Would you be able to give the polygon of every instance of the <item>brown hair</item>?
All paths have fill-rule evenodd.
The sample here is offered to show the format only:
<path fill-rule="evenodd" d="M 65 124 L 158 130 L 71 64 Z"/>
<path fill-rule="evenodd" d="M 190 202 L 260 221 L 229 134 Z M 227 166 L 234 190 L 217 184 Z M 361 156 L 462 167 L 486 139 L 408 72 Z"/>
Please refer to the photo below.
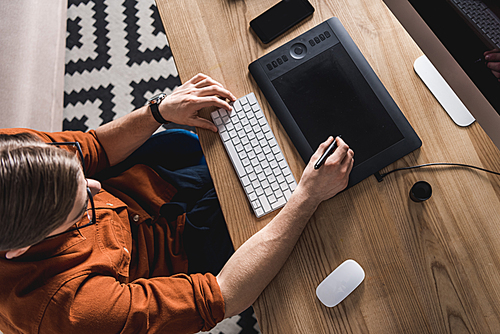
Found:
<path fill-rule="evenodd" d="M 42 241 L 49 234 L 65 222 L 74 205 L 78 184 L 79 173 L 82 173 L 81 164 L 78 158 L 68 151 L 47 145 L 34 135 L 27 133 L 12 135 L 0 135 L 0 251 L 12 250 L 30 246 Z"/>

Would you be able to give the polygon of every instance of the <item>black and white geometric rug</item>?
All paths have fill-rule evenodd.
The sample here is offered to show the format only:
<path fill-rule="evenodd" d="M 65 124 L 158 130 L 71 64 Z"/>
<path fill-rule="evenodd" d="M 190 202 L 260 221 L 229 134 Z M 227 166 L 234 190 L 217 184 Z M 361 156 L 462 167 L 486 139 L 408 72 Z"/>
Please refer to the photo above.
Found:
<path fill-rule="evenodd" d="M 154 0 L 68 0 L 65 89 L 64 100 L 64 118 L 63 129 L 87 131 L 120 117 L 144 105 L 149 97 L 161 92 L 169 93 L 181 84 Z M 223 321 L 208 333 L 212 334 L 257 334 L 261 332 L 251 308 L 241 314 Z"/>
<path fill-rule="evenodd" d="M 158 12 L 152 0 L 68 0 L 66 64 L 64 107 L 64 120 L 63 129 L 68 130 L 89 130 L 120 117 L 144 105 L 148 98 L 160 92 L 170 93 L 180 82 L 171 52 L 166 39 Z"/>

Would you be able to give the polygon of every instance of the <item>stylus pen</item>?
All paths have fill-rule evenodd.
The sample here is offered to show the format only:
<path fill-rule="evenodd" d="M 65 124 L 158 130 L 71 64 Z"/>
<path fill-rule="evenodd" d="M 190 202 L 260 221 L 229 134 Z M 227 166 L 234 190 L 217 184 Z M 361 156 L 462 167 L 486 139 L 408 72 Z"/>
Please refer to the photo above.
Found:
<path fill-rule="evenodd" d="M 337 138 L 339 138 L 342 136 L 340 135 L 338 136 L 337 136 L 324 153 L 316 163 L 314 166 L 314 169 L 318 169 L 323 165 L 326 160 L 334 151 L 337 147 Z"/>

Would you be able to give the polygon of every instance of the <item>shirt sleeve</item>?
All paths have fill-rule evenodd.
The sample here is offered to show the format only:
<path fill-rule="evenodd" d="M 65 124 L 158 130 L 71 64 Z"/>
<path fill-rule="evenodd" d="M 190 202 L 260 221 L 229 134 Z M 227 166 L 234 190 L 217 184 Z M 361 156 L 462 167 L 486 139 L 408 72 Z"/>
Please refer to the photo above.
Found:
<path fill-rule="evenodd" d="M 174 276 L 145 279 L 140 279 L 128 284 L 123 284 L 108 276 L 94 276 L 78 277 L 68 282 L 56 293 L 47 307 L 41 322 L 39 333 L 72 333 L 77 334 L 102 333 L 194 333 L 201 331 L 208 331 L 224 318 L 224 311 L 225 307 L 221 292 L 215 277 L 211 274 L 201 274 L 187 275 L 182 274 Z"/>
<path fill-rule="evenodd" d="M 88 178 L 109 166 L 109 161 L 106 152 L 100 143 L 94 130 L 91 130 L 87 132 L 75 131 L 53 132 L 53 133 L 37 131 L 31 129 L 16 128 L 12 129 L 1 129 L 0 133 L 10 134 L 23 133 L 29 133 L 37 135 L 45 142 L 79 142 L 84 156 L 85 164 L 86 173 Z"/>

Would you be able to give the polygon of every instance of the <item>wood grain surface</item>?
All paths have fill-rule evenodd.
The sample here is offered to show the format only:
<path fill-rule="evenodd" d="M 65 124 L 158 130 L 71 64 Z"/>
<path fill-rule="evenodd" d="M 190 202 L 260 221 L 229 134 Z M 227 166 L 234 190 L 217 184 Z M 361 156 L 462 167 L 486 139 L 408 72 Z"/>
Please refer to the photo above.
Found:
<path fill-rule="evenodd" d="M 500 333 L 500 177 L 464 168 L 433 167 L 391 174 L 381 184 L 371 177 L 321 205 L 309 223 L 288 261 L 254 305 L 262 333 Z M 376 73 L 422 140 L 422 147 L 383 170 L 432 162 L 460 162 L 500 171 L 500 153 L 477 123 L 463 129 L 454 124 L 413 71 L 413 62 L 422 53 L 381 0 L 310 0 L 316 10 L 313 16 L 268 45 L 261 44 L 249 28 L 249 21 L 277 2 L 277 0 L 156 0 L 181 79 L 185 81 L 200 72 L 210 75 L 239 97 L 254 91 L 265 113 L 296 178 L 300 179 L 304 164 L 249 72 L 247 67 L 251 62 L 332 16 L 338 17 Z M 199 130 L 200 137 L 234 245 L 238 247 L 253 234 L 267 224 L 275 213 L 256 220 L 217 133 Z M 345 259 L 354 259 L 365 269 L 366 280 L 342 303 L 333 308 L 324 307 L 315 296 L 316 286 Z M 432 184 L 433 195 L 427 202 L 413 203 L 408 196 L 410 187 L 420 179 Z M 201 112 L 208 119 L 211 108 Z"/>

